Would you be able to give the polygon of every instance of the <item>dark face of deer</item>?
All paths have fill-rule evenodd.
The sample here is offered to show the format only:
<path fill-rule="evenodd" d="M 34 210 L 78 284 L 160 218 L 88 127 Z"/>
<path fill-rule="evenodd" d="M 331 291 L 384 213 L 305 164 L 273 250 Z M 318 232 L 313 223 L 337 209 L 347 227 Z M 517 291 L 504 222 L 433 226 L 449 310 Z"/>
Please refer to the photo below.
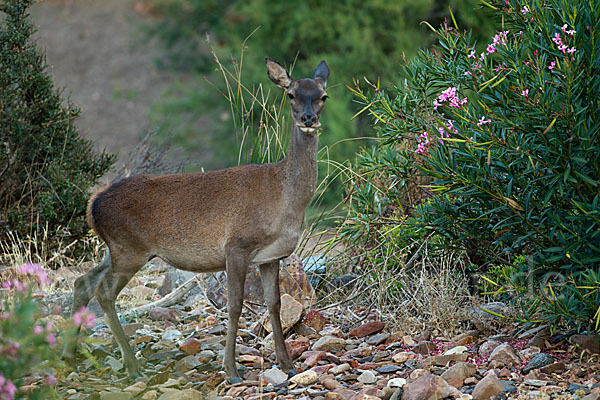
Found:
<path fill-rule="evenodd" d="M 285 68 L 278 63 L 268 58 L 266 61 L 269 78 L 277 85 L 285 89 L 290 101 L 294 123 L 298 126 L 301 131 L 308 134 L 314 133 L 321 125 L 319 121 L 327 95 L 325 91 L 326 83 L 330 73 L 329 69 L 325 61 L 321 61 L 315 70 L 311 79 L 292 80 Z"/>

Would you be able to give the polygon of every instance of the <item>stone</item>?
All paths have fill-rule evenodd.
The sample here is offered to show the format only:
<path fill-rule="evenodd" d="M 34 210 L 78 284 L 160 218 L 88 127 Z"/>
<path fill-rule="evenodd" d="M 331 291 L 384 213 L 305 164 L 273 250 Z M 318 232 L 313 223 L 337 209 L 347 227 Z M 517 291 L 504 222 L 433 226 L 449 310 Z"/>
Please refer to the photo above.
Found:
<path fill-rule="evenodd" d="M 191 355 L 185 357 L 180 360 L 175 364 L 175 371 L 182 375 L 187 372 L 201 365 L 202 363 L 195 356 Z"/>
<path fill-rule="evenodd" d="M 413 346 L 417 344 L 417 343 L 410 335 L 406 335 L 402 337 L 402 342 L 403 340 L 404 345 L 409 346 Z"/>
<path fill-rule="evenodd" d="M 375 334 L 369 337 L 365 340 L 366 343 L 373 346 L 376 346 L 386 341 L 390 335 L 385 333 L 378 333 L 380 334 Z"/>
<path fill-rule="evenodd" d="M 479 332 L 476 330 L 471 330 L 466 332 L 465 332 L 454 337 L 450 340 L 456 345 L 459 346 L 463 346 L 467 344 L 471 343 L 475 341 L 479 338 Z"/>
<path fill-rule="evenodd" d="M 342 338 L 337 337 L 333 336 L 323 336 L 312 345 L 312 350 L 319 351 L 338 351 L 344 348 L 346 341 Z"/>
<path fill-rule="evenodd" d="M 394 379 L 390 379 L 387 384 L 388 387 L 397 388 L 401 388 L 405 386 L 407 382 L 405 378 L 392 378 Z"/>
<path fill-rule="evenodd" d="M 141 393 L 146 389 L 147 385 L 143 381 L 139 381 L 129 386 L 122 390 L 125 392 L 128 392 L 135 396 L 139 395 Z"/>
<path fill-rule="evenodd" d="M 195 356 L 201 364 L 202 363 L 207 363 L 211 361 L 215 356 L 215 352 L 214 352 L 210 350 L 203 350 L 195 355 Z"/>
<path fill-rule="evenodd" d="M 307 351 L 310 346 L 308 339 L 301 340 L 287 339 L 285 342 L 288 353 L 293 361 L 294 360 L 306 351 Z"/>
<path fill-rule="evenodd" d="M 274 386 L 275 386 L 279 385 L 288 380 L 287 374 L 282 371 L 278 368 L 277 367 L 273 367 L 273 368 L 266 370 L 263 374 L 263 379 Z"/>
<path fill-rule="evenodd" d="M 301 357 L 301 359 L 304 359 L 304 364 L 310 368 L 317 364 L 317 362 L 323 360 L 327 352 L 323 351 L 306 351 Z"/>
<path fill-rule="evenodd" d="M 403 363 L 409 360 L 414 359 L 417 357 L 415 353 L 403 351 L 397 353 L 392 356 L 392 360 L 397 363 Z"/>
<path fill-rule="evenodd" d="M 548 381 L 536 379 L 526 379 L 523 383 L 526 385 L 530 386 L 539 387 L 543 387 L 547 385 L 548 383 Z"/>
<path fill-rule="evenodd" d="M 507 343 L 503 343 L 494 349 L 490 355 L 488 359 L 489 362 L 494 361 L 500 362 L 506 366 L 510 368 L 521 364 L 521 359 L 516 352 L 514 348 Z"/>
<path fill-rule="evenodd" d="M 591 335 L 582 335 L 579 334 L 570 336 L 570 342 L 578 346 L 582 352 L 586 352 L 592 354 L 596 354 L 600 353 L 600 343 L 597 336 Z"/>
<path fill-rule="evenodd" d="M 546 366 L 541 368 L 540 367 L 540 371 L 544 373 L 549 374 L 561 371 L 563 371 L 567 368 L 564 362 L 558 362 Z"/>
<path fill-rule="evenodd" d="M 303 305 L 285 292 L 281 297 L 280 319 L 284 335 L 293 325 L 295 325 L 300 319 L 304 309 Z M 263 327 L 270 333 L 272 330 L 270 319 L 267 312 L 263 318 Z"/>
<path fill-rule="evenodd" d="M 403 368 L 397 365 L 387 364 L 377 367 L 376 371 L 381 374 L 385 374 L 394 373 L 399 371 L 403 369 Z"/>
<path fill-rule="evenodd" d="M 480 357 L 484 358 L 488 358 L 492 352 L 495 348 L 502 344 L 502 342 L 500 341 L 487 341 L 481 345 L 478 350 L 478 353 Z"/>
<path fill-rule="evenodd" d="M 583 397 L 582 400 L 598 400 L 600 397 L 600 392 L 593 392 Z"/>
<path fill-rule="evenodd" d="M 429 357 L 423 361 L 423 366 L 428 367 L 433 365 L 440 366 L 446 366 L 452 362 L 463 362 L 467 360 L 469 354 L 463 353 L 461 354 L 439 355 Z"/>
<path fill-rule="evenodd" d="M 158 398 L 158 394 L 157 391 L 153 390 L 150 390 L 148 391 L 142 395 L 141 399 L 144 400 L 155 400 Z"/>
<path fill-rule="evenodd" d="M 175 341 L 176 341 L 182 338 L 184 336 L 183 335 L 179 330 L 173 329 L 172 330 L 168 330 L 163 332 L 162 336 L 162 340 Z"/>
<path fill-rule="evenodd" d="M 551 364 L 555 361 L 553 357 L 548 354 L 544 353 L 539 353 L 534 355 L 523 369 L 523 373 L 526 374 L 533 370 L 542 368 Z"/>
<path fill-rule="evenodd" d="M 114 371 L 117 372 L 123 369 L 123 365 L 120 361 L 115 358 L 111 356 L 107 356 L 105 362 L 106 360 L 106 364 Z"/>
<path fill-rule="evenodd" d="M 100 395 L 100 400 L 130 400 L 134 398 L 134 394 L 127 392 L 106 392 L 101 394 Z"/>
<path fill-rule="evenodd" d="M 148 315 L 150 319 L 157 321 L 166 321 L 177 322 L 178 318 L 182 315 L 178 310 L 162 307 L 154 307 L 149 311 Z"/>
<path fill-rule="evenodd" d="M 348 363 L 344 363 L 330 369 L 329 372 L 332 374 L 337 375 L 341 373 L 345 372 L 351 369 L 351 367 Z"/>
<path fill-rule="evenodd" d="M 133 323 L 131 324 L 124 324 L 122 325 L 124 332 L 127 336 L 131 336 L 135 335 L 136 331 L 145 327 L 142 323 Z"/>
<path fill-rule="evenodd" d="M 330 321 L 325 317 L 318 311 L 313 309 L 310 309 L 303 320 L 303 324 L 307 325 L 313 329 L 317 332 L 320 332 Z"/>
<path fill-rule="evenodd" d="M 424 355 L 428 355 L 434 351 L 436 350 L 436 346 L 433 342 L 429 341 L 421 341 L 421 342 L 414 346 L 411 349 L 414 353 Z"/>
<path fill-rule="evenodd" d="M 365 371 L 359 376 L 357 380 L 362 383 L 365 384 L 372 384 L 376 382 L 377 381 L 377 377 L 376 376 L 372 371 L 368 370 L 366 371 Z"/>
<path fill-rule="evenodd" d="M 494 373 L 489 373 L 480 381 L 476 385 L 472 392 L 473 400 L 486 400 L 501 393 L 505 389 L 501 382 Z"/>
<path fill-rule="evenodd" d="M 467 351 L 468 350 L 467 347 L 463 346 L 457 346 L 452 348 L 451 348 L 444 352 L 443 355 L 461 354 Z"/>
<path fill-rule="evenodd" d="M 180 346 L 180 350 L 184 352 L 185 354 L 190 355 L 195 355 L 201 351 L 201 346 L 202 346 L 201 342 L 194 338 L 187 338 Z"/>
<path fill-rule="evenodd" d="M 464 362 L 459 362 L 449 368 L 440 375 L 450 385 L 454 387 L 459 388 L 463 386 L 465 379 L 473 376 L 476 372 L 477 368 L 475 364 Z"/>
<path fill-rule="evenodd" d="M 192 389 L 187 389 L 183 390 L 176 390 L 167 392 L 160 396 L 158 400 L 202 400 L 206 398 L 206 395 L 196 390 Z"/>
<path fill-rule="evenodd" d="M 293 376 L 294 377 L 290 378 L 290 382 L 305 386 L 311 385 L 315 383 L 318 379 L 318 376 L 316 372 L 312 370 L 308 370 L 308 371 L 303 372 Z"/>
<path fill-rule="evenodd" d="M 444 379 L 438 376 L 436 376 L 430 373 L 426 373 L 414 381 L 407 384 L 404 388 L 402 400 L 412 400 L 441 399 L 449 396 L 451 391 L 450 387 Z"/>
<path fill-rule="evenodd" d="M 349 336 L 352 337 L 362 338 L 381 331 L 385 328 L 386 323 L 379 321 L 369 321 L 359 327 L 353 329 L 349 332 Z"/>
<path fill-rule="evenodd" d="M 331 336 L 344 337 L 344 334 L 342 330 L 338 327 L 331 324 L 327 324 L 322 330 L 317 333 L 322 336 Z"/>

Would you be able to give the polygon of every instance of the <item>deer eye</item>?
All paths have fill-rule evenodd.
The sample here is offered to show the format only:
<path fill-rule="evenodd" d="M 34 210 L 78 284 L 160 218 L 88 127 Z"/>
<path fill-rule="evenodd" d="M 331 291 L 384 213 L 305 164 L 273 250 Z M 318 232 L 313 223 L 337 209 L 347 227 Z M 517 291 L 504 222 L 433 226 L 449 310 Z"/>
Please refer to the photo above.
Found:
<path fill-rule="evenodd" d="M 290 100 L 293 100 L 294 99 L 294 95 L 291 93 L 287 93 L 288 96 Z"/>
<path fill-rule="evenodd" d="M 321 101 L 324 101 L 328 99 L 329 97 L 328 95 L 324 95 L 321 97 Z"/>

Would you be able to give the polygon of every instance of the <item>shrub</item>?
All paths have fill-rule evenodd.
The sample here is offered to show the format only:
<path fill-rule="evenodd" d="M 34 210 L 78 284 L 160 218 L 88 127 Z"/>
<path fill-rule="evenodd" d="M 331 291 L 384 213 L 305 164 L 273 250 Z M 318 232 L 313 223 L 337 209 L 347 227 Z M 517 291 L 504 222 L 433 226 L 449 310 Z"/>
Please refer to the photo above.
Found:
<path fill-rule="evenodd" d="M 53 388 L 57 381 L 55 369 L 59 363 L 59 359 L 56 332 L 58 328 L 48 321 L 44 322 L 39 319 L 39 310 L 32 296 L 34 288 L 50 283 L 43 268 L 38 264 L 25 264 L 16 269 L 6 268 L 0 271 L 0 290 L 3 294 L 3 301 L 0 305 L 0 372 L 0 398 L 8 400 L 25 397 L 33 399 L 57 398 Z M 94 316 L 85 309 L 75 314 L 73 321 L 60 328 L 66 341 L 75 340 L 76 326 L 94 327 Z"/>
<path fill-rule="evenodd" d="M 91 142 L 79 136 L 73 121 L 79 114 L 79 110 L 68 102 L 64 105 L 59 92 L 53 88 L 53 83 L 47 72 L 44 55 L 38 50 L 31 37 L 35 30 L 28 18 L 27 8 L 34 0 L 10 0 L 0 3 L 0 12 L 4 13 L 0 29 L 0 165 L 0 240 L 6 241 L 9 233 L 32 236 L 46 226 L 53 237 L 66 229 L 75 238 L 82 236 L 87 230 L 84 219 L 88 190 L 107 171 L 114 161 L 113 157 L 105 153 L 95 155 Z"/>
<path fill-rule="evenodd" d="M 440 43 L 432 49 L 420 52 L 404 69 L 405 80 L 391 90 L 392 96 L 378 90 L 367 93 L 359 87 L 353 89 L 357 98 L 375 118 L 377 129 L 384 142 L 376 151 L 374 170 L 382 177 L 377 187 L 380 196 L 368 200 L 373 213 L 386 206 L 397 207 L 402 202 L 396 188 L 415 175 L 422 180 L 414 186 L 427 190 L 414 215 L 421 230 L 432 230 L 444 239 L 442 244 L 448 247 L 464 249 L 479 266 L 510 264 L 518 255 L 526 258 L 502 285 L 525 300 L 527 316 L 584 327 L 600 321 L 598 282 L 600 258 L 600 214 L 599 200 L 600 166 L 599 60 L 600 45 L 596 39 L 600 24 L 600 9 L 585 0 L 564 0 L 530 1 L 493 1 L 489 6 L 504 22 L 502 29 L 487 43 L 483 52 L 477 52 L 470 33 L 460 31 L 455 22 L 434 31 Z M 355 181 L 351 191 L 364 194 L 366 184 Z M 512 285 L 512 278 L 530 283 L 525 285 Z M 351 220 L 359 215 L 352 207 Z M 394 157 L 383 157 L 390 151 L 396 152 Z"/>

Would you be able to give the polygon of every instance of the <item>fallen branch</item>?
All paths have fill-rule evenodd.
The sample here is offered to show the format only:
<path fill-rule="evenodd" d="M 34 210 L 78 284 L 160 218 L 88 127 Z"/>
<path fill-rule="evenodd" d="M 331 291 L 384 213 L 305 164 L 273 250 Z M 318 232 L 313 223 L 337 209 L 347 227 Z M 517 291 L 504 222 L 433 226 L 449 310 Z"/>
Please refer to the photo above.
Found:
<path fill-rule="evenodd" d="M 132 313 L 144 313 L 155 307 L 168 307 L 178 303 L 186 294 L 194 288 L 195 284 L 199 283 L 197 280 L 198 275 L 195 275 L 187 281 L 181 285 L 175 290 L 164 297 L 158 300 L 130 310 L 126 312 L 127 314 Z"/>

